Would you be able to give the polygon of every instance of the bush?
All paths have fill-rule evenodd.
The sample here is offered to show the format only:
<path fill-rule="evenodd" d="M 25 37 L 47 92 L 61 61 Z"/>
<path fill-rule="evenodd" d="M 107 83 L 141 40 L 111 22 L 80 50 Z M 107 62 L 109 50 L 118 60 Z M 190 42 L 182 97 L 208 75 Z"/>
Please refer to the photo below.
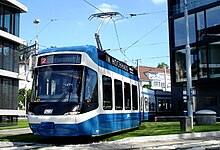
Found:
<path fill-rule="evenodd" d="M 21 89 L 19 89 L 18 98 L 18 106 L 20 110 L 24 110 L 25 108 L 24 109 L 25 105 L 25 96 L 27 93 L 27 103 L 30 102 L 31 96 L 31 90 L 30 89 L 26 90 L 23 88 Z"/>

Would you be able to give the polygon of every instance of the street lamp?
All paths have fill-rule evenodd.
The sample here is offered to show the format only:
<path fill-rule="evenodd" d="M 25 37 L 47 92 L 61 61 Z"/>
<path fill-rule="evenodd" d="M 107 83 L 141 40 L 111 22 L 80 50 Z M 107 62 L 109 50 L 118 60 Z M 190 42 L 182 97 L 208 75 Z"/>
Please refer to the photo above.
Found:
<path fill-rule="evenodd" d="M 32 22 L 35 24 L 36 24 L 36 37 L 35 41 L 36 47 L 36 51 L 37 51 L 39 47 L 38 46 L 38 24 L 40 23 L 40 19 L 36 19 Z"/>
<path fill-rule="evenodd" d="M 27 53 L 27 56 L 25 58 L 25 77 L 26 75 L 25 80 L 25 111 L 27 111 L 27 82 L 29 82 L 28 78 L 30 70 L 31 70 L 32 58 L 32 54 L 28 55 Z M 35 24 L 36 24 L 36 32 L 35 47 L 35 53 L 37 53 L 39 47 L 38 46 L 38 24 L 40 23 L 40 19 L 36 19 L 32 22 Z M 29 69 L 27 72 L 27 65 L 26 67 L 27 63 L 26 65 L 28 58 L 29 56 Z M 27 47 L 27 49 L 33 46 L 33 45 L 29 47 Z"/>
<path fill-rule="evenodd" d="M 186 45 L 185 49 L 186 53 L 186 66 L 187 82 L 187 106 L 188 116 L 190 120 L 189 124 L 186 125 L 189 125 L 190 123 L 190 126 L 188 126 L 188 130 L 192 130 L 193 128 L 193 109 L 192 104 L 193 106 L 192 95 L 192 84 L 191 67 L 191 58 L 190 49 L 189 32 L 189 28 L 188 15 L 187 0 L 185 0 L 185 9 L 184 14 L 185 18 L 186 34 Z"/>

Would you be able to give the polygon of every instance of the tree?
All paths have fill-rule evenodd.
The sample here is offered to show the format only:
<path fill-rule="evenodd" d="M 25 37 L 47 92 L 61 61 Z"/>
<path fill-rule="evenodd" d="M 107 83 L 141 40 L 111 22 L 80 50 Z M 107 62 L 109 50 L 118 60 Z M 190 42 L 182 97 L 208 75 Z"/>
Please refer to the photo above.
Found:
<path fill-rule="evenodd" d="M 150 84 L 145 84 L 144 83 L 143 88 L 146 88 L 151 89 L 152 85 Z"/>
<path fill-rule="evenodd" d="M 163 62 L 162 62 L 158 64 L 157 68 L 162 68 L 166 67 L 167 70 L 169 67 L 168 65 Z"/>
<path fill-rule="evenodd" d="M 24 110 L 22 109 L 26 109 L 24 108 L 25 106 L 25 95 L 27 92 L 27 103 L 30 102 L 31 96 L 31 90 L 29 89 L 30 90 L 26 90 L 23 88 L 21 89 L 19 89 L 18 98 L 18 105 L 19 109 Z"/>

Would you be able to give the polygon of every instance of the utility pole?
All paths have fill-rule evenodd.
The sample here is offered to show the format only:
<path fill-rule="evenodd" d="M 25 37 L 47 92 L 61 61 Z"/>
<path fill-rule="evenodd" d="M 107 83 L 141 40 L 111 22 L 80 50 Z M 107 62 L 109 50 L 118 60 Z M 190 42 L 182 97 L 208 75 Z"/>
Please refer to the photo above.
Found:
<path fill-rule="evenodd" d="M 167 91 L 167 82 L 166 79 L 167 81 L 166 77 L 167 75 L 166 70 L 166 66 L 164 66 L 164 75 L 165 85 L 165 89 L 163 90 Z"/>
<path fill-rule="evenodd" d="M 140 74 L 139 65 L 139 61 L 141 61 L 141 59 L 136 59 L 135 62 L 136 60 L 138 74 L 138 78 L 140 79 Z"/>
<path fill-rule="evenodd" d="M 140 61 L 142 60 L 140 59 L 135 59 L 137 60 L 133 60 L 131 61 L 136 61 L 137 66 L 138 78 L 138 85 L 139 99 L 139 107 L 140 111 L 142 106 L 143 106 L 142 99 L 143 98 L 141 93 L 143 92 L 143 88 L 142 83 L 140 77 L 139 60 Z M 139 113 L 140 116 L 139 117 L 141 123 L 141 113 Z"/>
<path fill-rule="evenodd" d="M 191 68 L 191 58 L 190 49 L 189 32 L 189 28 L 188 15 L 188 11 L 187 4 L 188 6 L 187 0 L 185 0 L 185 9 L 184 13 L 185 17 L 186 35 L 186 45 L 185 49 L 186 53 L 186 66 L 187 82 L 187 106 L 188 116 L 190 119 L 190 120 L 189 124 L 187 122 L 187 126 L 188 125 L 190 124 L 191 125 L 187 127 L 191 130 L 193 129 L 193 109 L 192 104 L 193 106 L 192 95 L 192 85 Z"/>

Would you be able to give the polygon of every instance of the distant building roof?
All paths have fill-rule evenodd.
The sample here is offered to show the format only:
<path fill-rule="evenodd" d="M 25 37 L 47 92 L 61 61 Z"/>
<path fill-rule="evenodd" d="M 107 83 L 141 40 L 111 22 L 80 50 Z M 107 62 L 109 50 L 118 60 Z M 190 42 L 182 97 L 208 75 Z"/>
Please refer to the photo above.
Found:
<path fill-rule="evenodd" d="M 151 73 L 164 73 L 164 69 L 162 68 L 156 68 L 143 66 L 139 66 L 140 75 L 140 79 L 144 81 L 148 81 L 150 79 L 144 74 L 148 72 Z M 168 69 L 166 69 L 166 73 L 169 74 L 170 74 L 170 70 Z"/>

